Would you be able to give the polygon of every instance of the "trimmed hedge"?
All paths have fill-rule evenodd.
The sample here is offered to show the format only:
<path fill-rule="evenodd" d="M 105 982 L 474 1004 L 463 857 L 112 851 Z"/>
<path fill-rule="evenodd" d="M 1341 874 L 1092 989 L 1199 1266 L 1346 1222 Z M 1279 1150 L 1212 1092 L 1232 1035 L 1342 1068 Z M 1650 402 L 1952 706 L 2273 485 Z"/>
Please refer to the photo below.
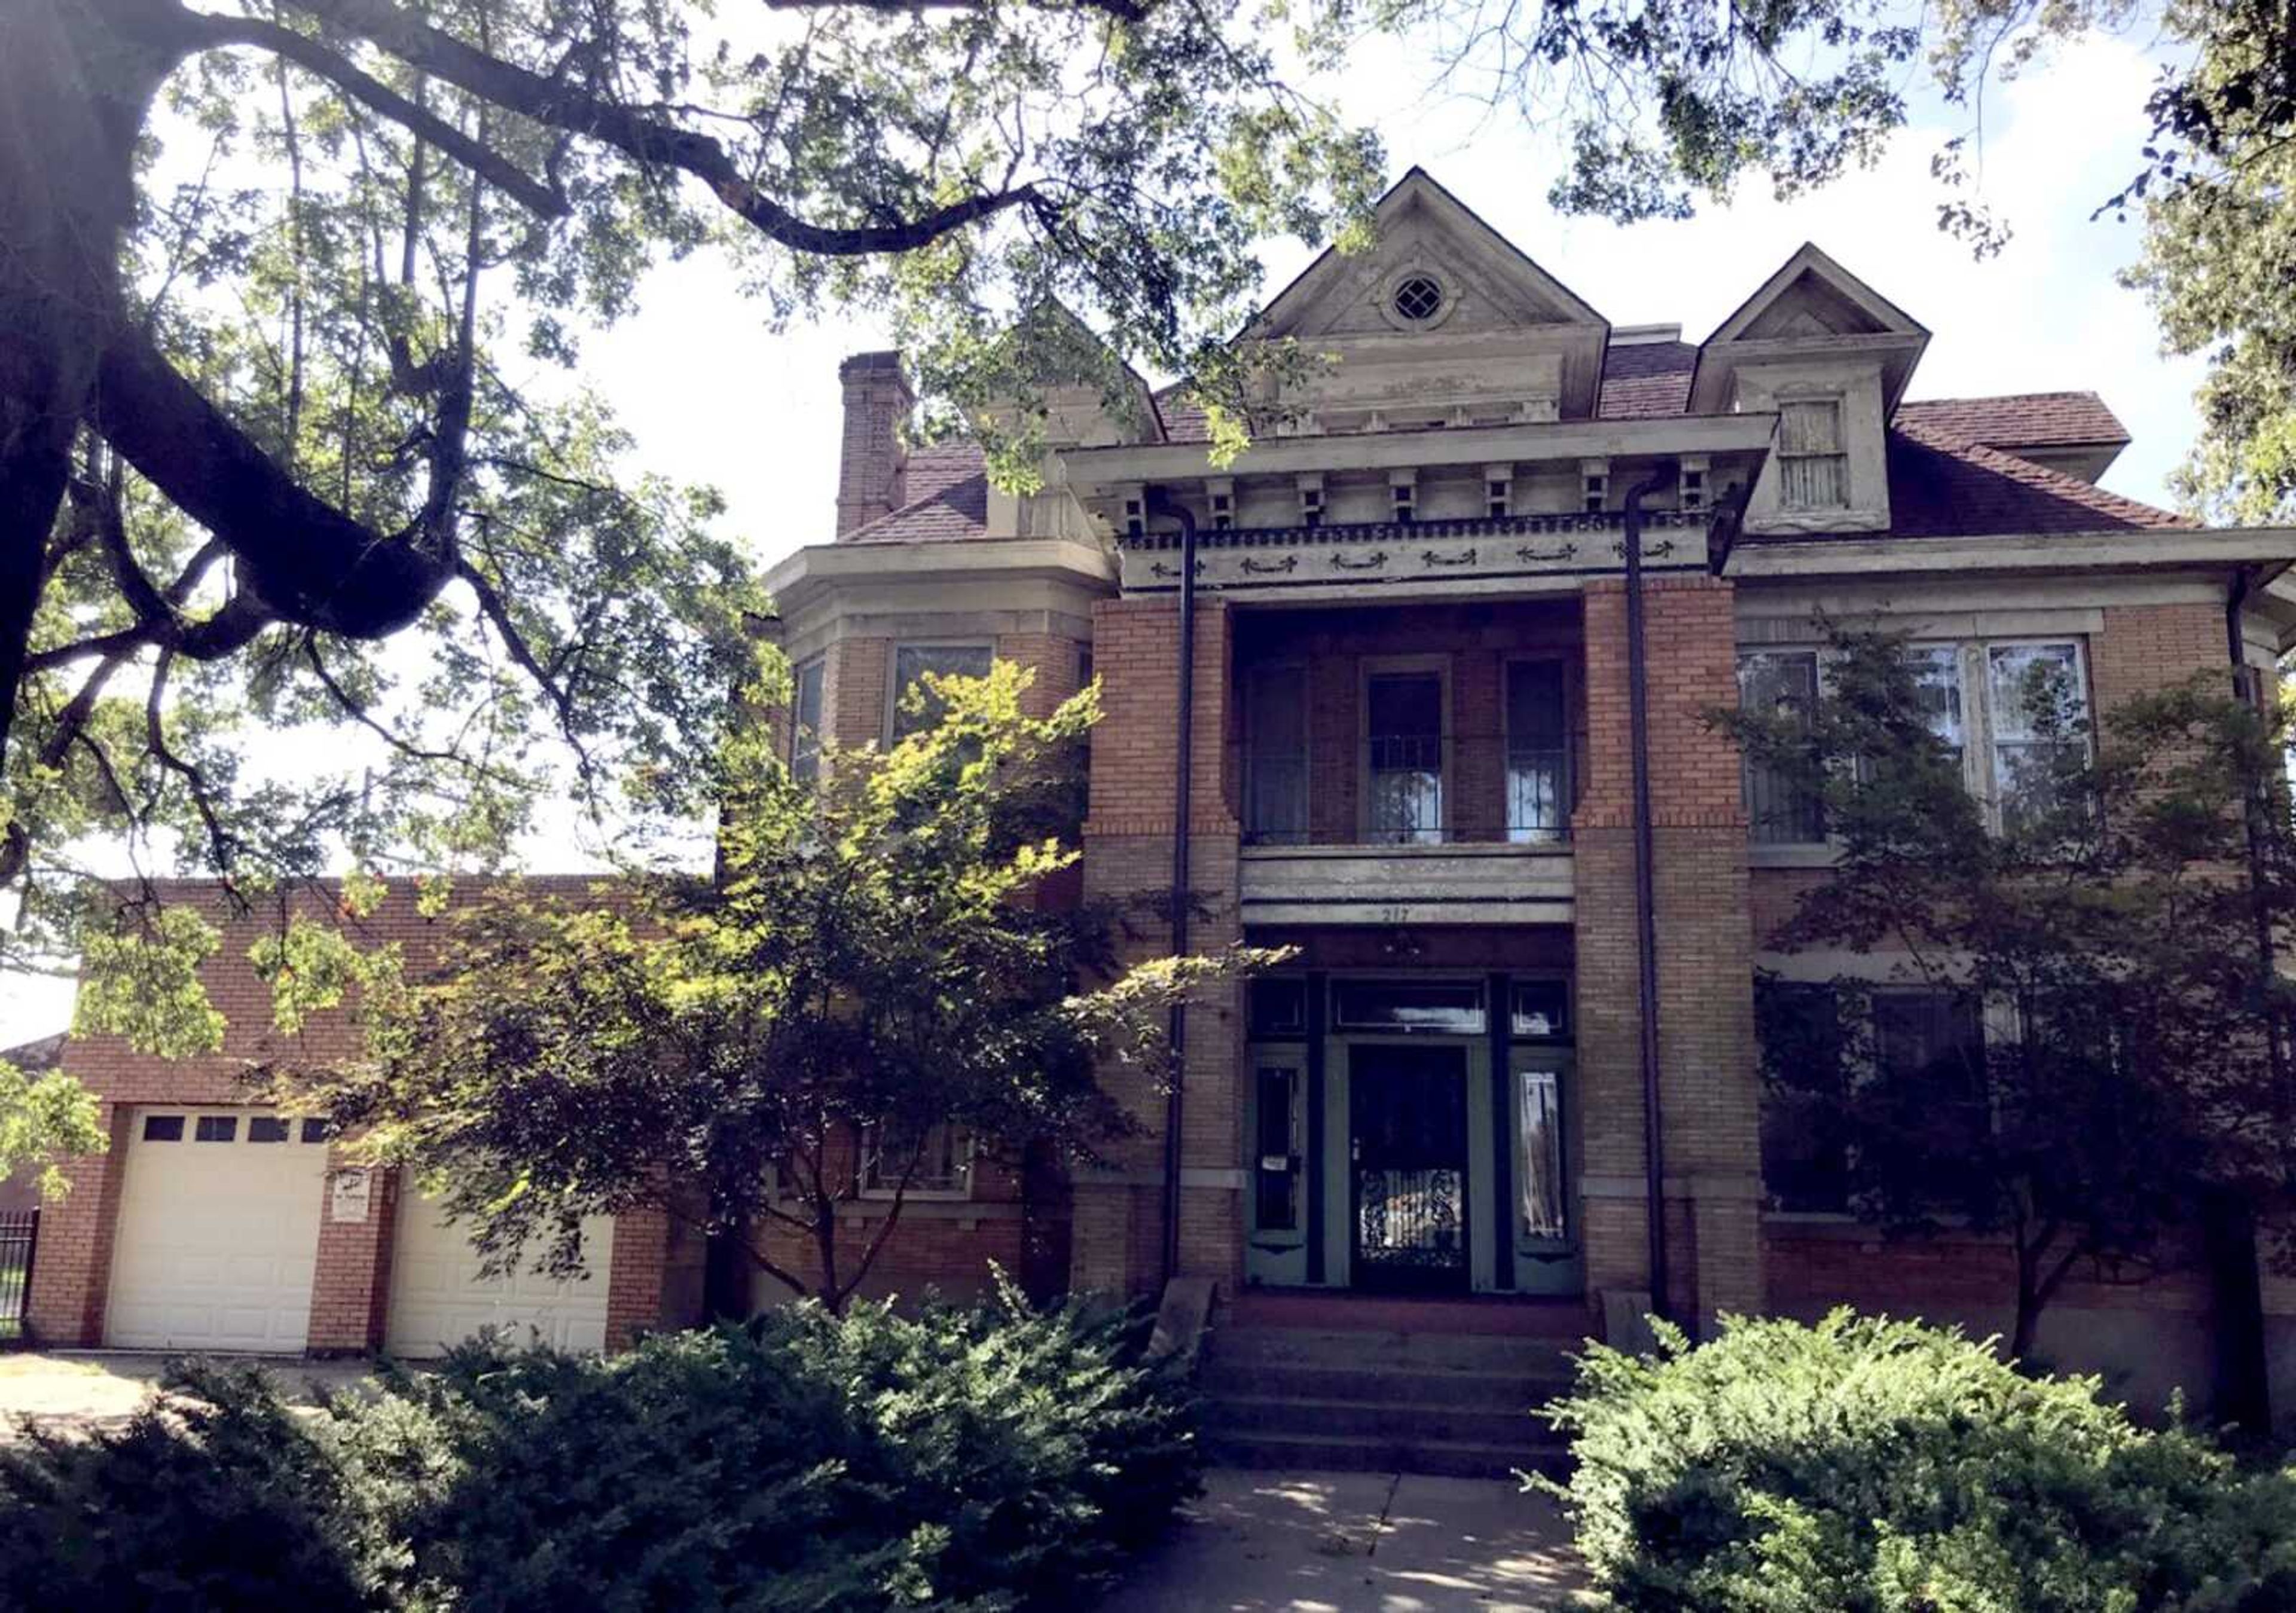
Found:
<path fill-rule="evenodd" d="M 966 1609 L 1062 1608 L 1112 1576 L 1195 1487 L 1199 1464 L 1185 1386 L 1172 1370 L 1144 1360 L 1144 1319 L 1065 1309 L 1038 1314 L 1012 1298 L 987 1309 L 938 1307 L 908 1318 L 864 1305 L 841 1320 L 801 1305 L 742 1326 L 657 1337 L 609 1359 L 467 1348 L 433 1375 L 385 1371 L 376 1393 L 347 1395 L 298 1415 L 258 1373 L 184 1367 L 170 1381 L 190 1397 L 94 1437 L 41 1437 L 0 1453 L 0 1607 L 204 1609 Z"/>
<path fill-rule="evenodd" d="M 1787 1321 L 1725 1318 L 1718 1337 L 1698 1348 L 1665 1329 L 1658 1355 L 1638 1358 L 1596 1346 L 1582 1359 L 1578 1389 L 1547 1413 L 1575 1437 L 1576 1472 L 1562 1495 L 1595 1579 L 1618 1609 L 1687 1613 L 2247 1613 L 2296 1608 L 2296 1472 L 2247 1472 L 2202 1435 L 2180 1428 L 2148 1432 L 2097 1399 L 2097 1380 L 2027 1378 L 1957 1332 L 1842 1312 L 1812 1327 Z"/>

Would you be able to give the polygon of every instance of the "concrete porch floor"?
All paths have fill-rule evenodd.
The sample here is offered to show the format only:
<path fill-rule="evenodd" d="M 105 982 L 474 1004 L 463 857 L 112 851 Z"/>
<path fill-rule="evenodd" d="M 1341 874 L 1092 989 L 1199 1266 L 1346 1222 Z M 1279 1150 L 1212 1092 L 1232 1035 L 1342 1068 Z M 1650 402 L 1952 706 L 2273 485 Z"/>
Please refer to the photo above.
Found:
<path fill-rule="evenodd" d="M 1213 1470 L 1206 1475 L 1206 1489 L 1169 1535 L 1099 1608 L 1100 1613 L 1545 1613 L 1589 1605 L 1578 1593 L 1586 1583 L 1555 1503 L 1507 1482 L 1375 1473 L 1291 1473 Z"/>

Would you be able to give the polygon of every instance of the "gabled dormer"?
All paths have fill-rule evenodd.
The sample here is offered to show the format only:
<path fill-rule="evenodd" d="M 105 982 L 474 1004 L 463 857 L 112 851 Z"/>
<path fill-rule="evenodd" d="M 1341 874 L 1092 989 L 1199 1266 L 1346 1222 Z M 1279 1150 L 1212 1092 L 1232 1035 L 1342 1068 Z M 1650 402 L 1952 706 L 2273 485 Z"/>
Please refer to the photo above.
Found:
<path fill-rule="evenodd" d="M 1703 343 L 1690 389 L 1690 413 L 1776 413 L 1780 422 L 1773 452 L 1752 491 L 1743 524 L 1749 532 L 1887 530 L 1890 521 L 1885 430 L 1930 335 L 1927 330 L 1814 245 L 1805 244 Z"/>
<path fill-rule="evenodd" d="M 1260 312 L 1242 340 L 1292 340 L 1329 364 L 1283 395 L 1278 434 L 1325 434 L 1496 425 L 1594 417 L 1608 324 L 1602 315 L 1487 224 L 1423 170 L 1414 167 L 1376 205 L 1374 246 L 1354 257 L 1329 249 Z"/>

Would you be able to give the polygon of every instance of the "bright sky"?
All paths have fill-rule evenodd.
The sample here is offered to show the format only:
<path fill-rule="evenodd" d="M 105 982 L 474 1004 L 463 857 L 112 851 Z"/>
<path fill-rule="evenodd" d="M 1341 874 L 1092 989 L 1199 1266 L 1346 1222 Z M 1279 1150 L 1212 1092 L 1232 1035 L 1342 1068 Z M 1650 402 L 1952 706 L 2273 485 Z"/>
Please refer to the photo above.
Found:
<path fill-rule="evenodd" d="M 1789 206 L 1756 193 L 1691 221 L 1622 227 L 1553 216 L 1542 200 L 1559 163 L 1551 140 L 1474 106 L 1422 97 L 1425 76 L 1399 61 L 1360 68 L 1349 86 L 1350 114 L 1381 128 L 1394 176 L 1416 162 L 1617 324 L 1680 321 L 1687 340 L 1702 340 L 1805 240 L 1813 241 L 1935 332 L 1911 388 L 1915 397 L 2076 389 L 2098 390 L 2136 438 L 2104 480 L 2116 492 L 2167 503 L 2166 478 L 2193 441 L 2198 363 L 2163 361 L 2150 310 L 2114 277 L 2136 255 L 2136 226 L 2088 219 L 2094 207 L 2126 183 L 2148 130 L 2141 111 L 2154 67 L 2136 45 L 2105 40 L 2058 56 L 2046 69 L 1994 92 L 1988 107 L 1983 193 L 2017 232 L 2000 256 L 1982 263 L 1935 227 L 1930 154 L 1962 121 L 1945 119 L 1906 133 L 1881 166 Z M 840 407 L 836 364 L 846 353 L 886 345 L 882 332 L 845 323 L 773 332 L 738 295 L 727 267 L 705 255 L 653 273 L 636 315 L 587 345 L 587 379 L 611 399 L 636 436 L 644 466 L 683 481 L 715 483 L 728 496 L 728 521 L 764 564 L 831 536 Z M 70 1019 L 70 985 L 15 980 L 0 985 L 0 1047 L 62 1028 Z M 1262 256 L 1270 294 L 1307 264 L 1310 249 L 1284 241 Z M 586 864 L 571 839 L 534 847 L 529 866 L 545 872 Z"/>

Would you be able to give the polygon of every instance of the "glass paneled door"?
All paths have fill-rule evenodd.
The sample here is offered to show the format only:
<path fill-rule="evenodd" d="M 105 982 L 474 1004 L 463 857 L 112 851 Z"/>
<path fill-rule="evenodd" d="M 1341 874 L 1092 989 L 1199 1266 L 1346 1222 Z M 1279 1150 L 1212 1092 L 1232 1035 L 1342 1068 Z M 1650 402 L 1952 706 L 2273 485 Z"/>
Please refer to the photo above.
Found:
<path fill-rule="evenodd" d="M 1357 1044 L 1349 1049 L 1349 1155 L 1352 1287 L 1464 1292 L 1469 1285 L 1466 1167 L 1469 1155 L 1466 1048 Z"/>

